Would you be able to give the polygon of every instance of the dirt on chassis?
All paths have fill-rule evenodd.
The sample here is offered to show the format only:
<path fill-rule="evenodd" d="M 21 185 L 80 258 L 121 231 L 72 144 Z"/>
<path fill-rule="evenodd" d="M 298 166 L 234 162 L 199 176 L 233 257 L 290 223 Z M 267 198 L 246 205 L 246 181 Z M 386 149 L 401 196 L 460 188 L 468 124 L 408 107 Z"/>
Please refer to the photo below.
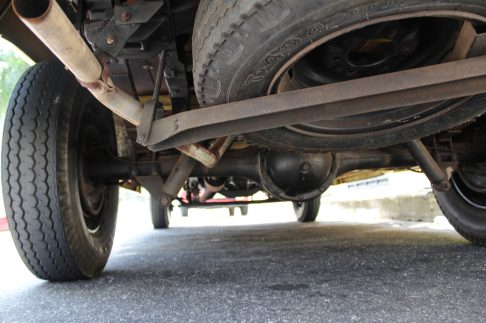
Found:
<path fill-rule="evenodd" d="M 119 186 L 138 191 L 142 186 L 152 194 L 151 207 L 155 228 L 168 228 L 169 211 L 181 190 L 201 206 L 218 193 L 231 200 L 264 191 L 271 200 L 292 201 L 298 221 L 314 222 L 321 194 L 348 172 L 420 166 L 433 185 L 440 206 L 456 230 L 473 244 L 486 245 L 486 118 L 486 49 L 483 32 L 486 25 L 486 2 L 475 0 L 406 1 L 252 0 L 154 0 L 150 1 L 72 0 L 0 0 L 0 33 L 38 62 L 21 77 L 8 106 L 2 145 L 2 185 L 8 220 L 17 249 L 27 267 L 39 278 L 56 281 L 90 278 L 101 273 L 110 254 L 115 230 Z"/>

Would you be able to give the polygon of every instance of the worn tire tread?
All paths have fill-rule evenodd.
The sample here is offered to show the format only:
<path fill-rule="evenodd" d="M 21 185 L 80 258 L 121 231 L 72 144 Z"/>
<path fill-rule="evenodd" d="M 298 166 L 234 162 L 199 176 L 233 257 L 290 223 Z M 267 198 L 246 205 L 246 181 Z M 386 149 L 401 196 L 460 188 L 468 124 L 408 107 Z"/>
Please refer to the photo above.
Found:
<path fill-rule="evenodd" d="M 77 279 L 83 276 L 79 270 L 69 250 L 66 238 L 63 233 L 61 220 L 57 215 L 59 208 L 57 193 L 53 185 L 57 177 L 54 166 L 56 159 L 49 147 L 57 141 L 53 136 L 56 125 L 51 124 L 54 103 L 59 99 L 54 95 L 64 89 L 66 79 L 60 76 L 57 69 L 50 68 L 49 63 L 45 62 L 31 67 L 22 77 L 14 91 L 9 104 L 3 138 L 2 163 L 3 190 L 8 222 L 17 248 L 22 259 L 33 274 L 40 278 L 53 281 Z M 45 85 L 41 91 L 33 87 L 34 82 L 42 81 Z"/>

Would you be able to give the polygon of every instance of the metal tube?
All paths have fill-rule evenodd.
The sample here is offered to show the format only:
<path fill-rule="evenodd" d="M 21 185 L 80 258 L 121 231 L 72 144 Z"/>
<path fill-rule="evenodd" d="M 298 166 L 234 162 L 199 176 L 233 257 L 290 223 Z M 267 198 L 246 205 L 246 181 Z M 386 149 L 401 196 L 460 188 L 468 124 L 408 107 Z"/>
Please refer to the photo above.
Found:
<path fill-rule="evenodd" d="M 178 160 L 179 156 L 160 156 L 157 161 L 146 160 L 144 161 L 134 162 L 128 159 L 126 160 L 112 156 L 101 150 L 99 150 L 91 156 L 85 160 L 85 171 L 88 177 L 95 182 L 112 183 L 117 183 L 121 180 L 128 180 L 140 176 L 149 176 L 157 174 L 163 177 L 168 177 L 175 167 Z M 259 180 L 258 169 L 258 151 L 231 151 L 213 168 L 207 168 L 201 164 L 197 164 L 191 173 L 191 177 L 220 177 L 233 176 L 247 178 L 257 181 Z"/>
<path fill-rule="evenodd" d="M 116 183 L 120 180 L 127 180 L 139 176 L 150 176 L 156 174 L 167 178 L 176 166 L 179 156 L 161 156 L 155 161 L 148 160 L 136 162 L 113 157 L 104 151 L 99 150 L 87 159 L 85 163 L 85 172 L 90 179 L 96 182 Z M 384 150 L 363 150 L 340 152 L 336 154 L 338 165 L 338 176 L 351 171 L 365 169 L 413 167 L 418 165 L 408 151 L 397 147 Z M 228 151 L 215 168 L 208 168 L 198 163 L 194 168 L 190 177 L 226 177 L 230 176 L 246 178 L 256 181 L 260 181 L 259 172 L 259 150 L 250 149 L 241 151 Z"/>
<path fill-rule="evenodd" d="M 159 102 L 160 90 L 160 89 L 162 82 L 165 67 L 166 57 L 166 52 L 167 51 L 163 50 L 160 55 L 159 58 L 159 65 L 157 71 L 155 83 L 154 88 L 154 92 L 152 97 L 152 101 L 155 102 Z"/>
<path fill-rule="evenodd" d="M 433 185 L 436 190 L 443 191 L 447 191 L 451 188 L 446 172 L 442 170 L 425 146 L 421 141 L 418 139 L 406 144 L 411 154 L 414 158 L 425 174 Z"/>
<path fill-rule="evenodd" d="M 222 179 L 213 177 L 214 178 L 205 178 L 204 181 L 204 191 L 199 196 L 199 200 L 201 203 L 205 203 L 213 194 L 218 193 L 224 188 L 226 181 L 226 177 L 221 180 Z M 212 183 L 209 182 L 212 181 Z M 219 180 L 220 182 L 217 181 Z"/>
<path fill-rule="evenodd" d="M 193 170 L 196 165 L 197 161 L 185 155 L 181 155 L 181 156 L 174 167 L 163 187 L 162 192 L 161 204 L 167 206 L 168 206 L 177 195 L 182 188 L 187 179 L 189 178 Z"/>
<path fill-rule="evenodd" d="M 140 125 L 142 104 L 131 96 L 116 88 L 109 78 L 102 80 L 103 68 L 102 66 L 58 4 L 55 0 L 15 0 L 11 3 L 16 14 L 20 19 L 54 54 L 97 99 L 116 114 L 135 125 Z"/>

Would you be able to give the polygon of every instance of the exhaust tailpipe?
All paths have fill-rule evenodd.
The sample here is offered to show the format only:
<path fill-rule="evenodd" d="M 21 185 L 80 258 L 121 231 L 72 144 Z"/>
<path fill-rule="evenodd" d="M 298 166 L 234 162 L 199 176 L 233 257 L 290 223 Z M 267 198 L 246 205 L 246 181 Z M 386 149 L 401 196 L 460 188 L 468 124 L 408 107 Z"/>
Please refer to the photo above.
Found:
<path fill-rule="evenodd" d="M 14 12 L 20 19 L 57 57 L 75 76 L 80 82 L 85 87 L 103 104 L 119 116 L 137 126 L 141 123 L 142 104 L 137 100 L 114 86 L 110 78 L 102 79 L 103 67 L 74 27 L 68 18 L 55 0 L 13 0 L 12 4 Z"/>

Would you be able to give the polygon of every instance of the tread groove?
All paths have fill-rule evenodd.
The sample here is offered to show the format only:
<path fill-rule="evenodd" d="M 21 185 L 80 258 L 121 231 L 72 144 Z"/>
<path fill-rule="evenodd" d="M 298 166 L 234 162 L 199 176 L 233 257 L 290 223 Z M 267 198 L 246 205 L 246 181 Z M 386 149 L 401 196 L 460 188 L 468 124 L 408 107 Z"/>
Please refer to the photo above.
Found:
<path fill-rule="evenodd" d="M 95 243 L 108 243 L 102 247 L 110 251 L 114 226 L 102 235 L 103 239 L 109 238 L 108 242 L 100 240 L 87 246 L 84 228 L 79 227 L 78 214 L 82 214 L 73 203 L 71 187 L 78 184 L 69 177 L 68 153 L 69 137 L 67 133 L 72 131 L 72 120 L 76 120 L 74 113 L 82 114 L 86 106 L 92 102 L 87 91 L 82 90 L 70 73 L 57 61 L 38 63 L 27 70 L 19 81 L 13 92 L 7 111 L 4 130 L 2 156 L 2 182 L 6 213 L 14 243 L 24 263 L 34 275 L 42 279 L 57 281 L 73 280 L 91 277 L 99 273 L 106 262 L 109 252 L 97 253 L 98 247 Z M 116 221 L 117 189 L 111 200 L 108 212 L 111 217 L 110 223 Z M 108 120 L 109 112 L 102 120 Z"/>

